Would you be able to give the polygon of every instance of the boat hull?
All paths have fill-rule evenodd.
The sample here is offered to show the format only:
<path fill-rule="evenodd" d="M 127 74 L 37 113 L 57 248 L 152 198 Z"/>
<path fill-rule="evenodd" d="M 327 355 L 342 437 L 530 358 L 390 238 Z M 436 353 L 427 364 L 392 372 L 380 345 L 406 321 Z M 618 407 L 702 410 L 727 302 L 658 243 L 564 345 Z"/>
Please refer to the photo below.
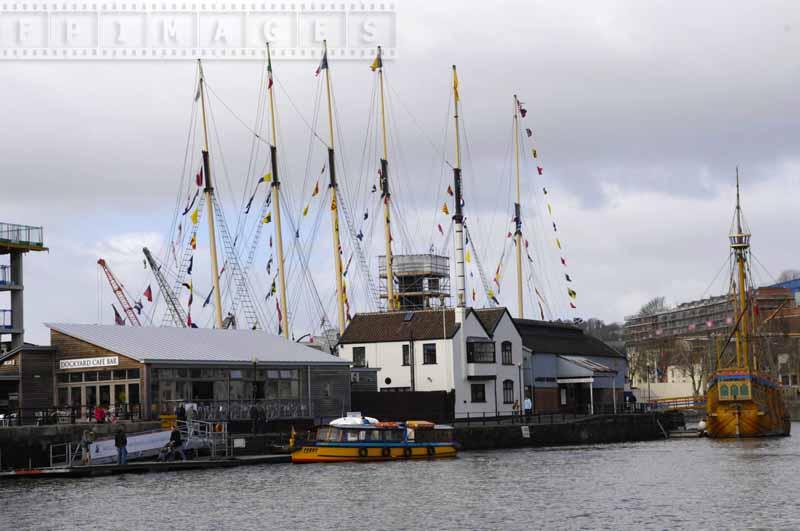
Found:
<path fill-rule="evenodd" d="M 366 462 L 417 459 L 428 459 L 454 457 L 457 455 L 457 448 L 453 445 L 421 446 L 372 446 L 368 447 L 315 445 L 304 445 L 291 452 L 292 463 L 348 462 L 357 461 Z"/>
<path fill-rule="evenodd" d="M 714 438 L 740 438 L 786 436 L 790 435 L 791 423 L 778 385 L 764 376 L 736 371 L 715 374 L 712 378 L 707 393 L 707 436 Z"/>

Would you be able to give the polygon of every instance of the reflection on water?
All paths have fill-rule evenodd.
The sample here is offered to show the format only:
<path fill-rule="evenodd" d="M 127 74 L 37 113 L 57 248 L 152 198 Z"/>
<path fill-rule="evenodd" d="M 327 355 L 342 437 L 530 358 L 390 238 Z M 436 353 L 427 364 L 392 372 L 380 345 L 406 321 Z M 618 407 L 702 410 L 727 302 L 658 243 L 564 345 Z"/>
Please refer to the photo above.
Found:
<path fill-rule="evenodd" d="M 120 476 L 92 479 L 0 482 L 0 528 L 27 529 L 426 529 L 611 529 L 800 528 L 800 509 L 797 498 L 800 482 L 800 437 L 741 441 L 690 439 L 596 446 L 469 452 L 451 460 L 315 465 L 268 465 L 226 470 Z M 793 431 L 800 434 L 800 425 L 795 424 Z"/>

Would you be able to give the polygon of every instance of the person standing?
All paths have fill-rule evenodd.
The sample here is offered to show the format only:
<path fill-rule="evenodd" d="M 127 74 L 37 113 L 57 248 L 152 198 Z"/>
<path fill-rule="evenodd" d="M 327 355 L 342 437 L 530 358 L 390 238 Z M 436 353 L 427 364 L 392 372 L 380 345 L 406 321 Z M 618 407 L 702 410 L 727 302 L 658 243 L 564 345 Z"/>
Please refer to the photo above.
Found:
<path fill-rule="evenodd" d="M 176 454 L 180 455 L 181 459 L 185 461 L 186 457 L 183 447 L 183 442 L 181 434 L 177 426 L 174 426 L 170 436 L 170 443 L 169 443 L 172 448 L 172 452 L 173 458 Z"/>
<path fill-rule="evenodd" d="M 530 397 L 526 397 L 524 401 L 524 411 L 526 416 L 530 416 L 532 413 L 532 402 Z"/>
<path fill-rule="evenodd" d="M 127 437 L 123 426 L 119 426 L 119 427 L 115 436 L 115 445 L 117 449 L 117 461 L 118 465 L 127 465 Z"/>
<path fill-rule="evenodd" d="M 105 422 L 106 415 L 106 411 L 105 410 L 102 406 L 98 404 L 95 408 L 94 413 L 95 419 L 98 424 L 101 424 Z"/>
<path fill-rule="evenodd" d="M 83 435 L 81 441 L 81 452 L 82 450 L 81 463 L 83 465 L 87 465 L 91 464 L 91 445 L 94 440 L 94 432 L 90 430 L 84 430 Z"/>

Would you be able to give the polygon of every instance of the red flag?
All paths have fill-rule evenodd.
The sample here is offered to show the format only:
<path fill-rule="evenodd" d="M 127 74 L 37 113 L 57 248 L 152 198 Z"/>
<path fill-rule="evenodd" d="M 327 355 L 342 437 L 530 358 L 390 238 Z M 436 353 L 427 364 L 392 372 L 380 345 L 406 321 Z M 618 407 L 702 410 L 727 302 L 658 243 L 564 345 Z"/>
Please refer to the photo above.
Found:
<path fill-rule="evenodd" d="M 190 312 L 187 317 L 187 326 L 191 328 L 193 327 L 193 324 Z"/>
<path fill-rule="evenodd" d="M 143 293 L 148 302 L 152 302 L 152 292 L 151 287 L 149 284 Z"/>
<path fill-rule="evenodd" d="M 570 303 L 570 307 L 573 309 L 576 309 L 576 306 L 572 303 Z"/>
<path fill-rule="evenodd" d="M 543 173 L 543 168 L 541 166 L 537 166 L 537 170 L 539 175 L 542 175 Z"/>
<path fill-rule="evenodd" d="M 759 316 L 759 307 L 757 303 L 753 305 L 754 316 L 757 317 Z"/>
<path fill-rule="evenodd" d="M 507 237 L 511 238 L 510 237 L 512 236 L 512 232 L 508 232 L 507 235 Z"/>
<path fill-rule="evenodd" d="M 203 185 L 203 170 L 202 168 L 197 172 L 196 177 L 196 185 L 199 187 Z"/>
<path fill-rule="evenodd" d="M 112 303 L 112 308 L 114 312 L 115 325 L 124 326 L 125 324 L 125 320 L 119 313 L 115 306 Z"/>

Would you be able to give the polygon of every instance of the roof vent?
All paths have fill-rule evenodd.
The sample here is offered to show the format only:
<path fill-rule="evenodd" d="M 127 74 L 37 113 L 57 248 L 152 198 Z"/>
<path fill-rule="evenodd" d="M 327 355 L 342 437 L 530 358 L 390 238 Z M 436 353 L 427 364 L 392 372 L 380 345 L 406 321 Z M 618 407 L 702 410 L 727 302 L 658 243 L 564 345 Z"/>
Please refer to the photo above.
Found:
<path fill-rule="evenodd" d="M 404 314 L 404 316 L 403 320 L 406 322 L 408 322 L 412 320 L 414 316 L 414 312 L 410 311 Z"/>

